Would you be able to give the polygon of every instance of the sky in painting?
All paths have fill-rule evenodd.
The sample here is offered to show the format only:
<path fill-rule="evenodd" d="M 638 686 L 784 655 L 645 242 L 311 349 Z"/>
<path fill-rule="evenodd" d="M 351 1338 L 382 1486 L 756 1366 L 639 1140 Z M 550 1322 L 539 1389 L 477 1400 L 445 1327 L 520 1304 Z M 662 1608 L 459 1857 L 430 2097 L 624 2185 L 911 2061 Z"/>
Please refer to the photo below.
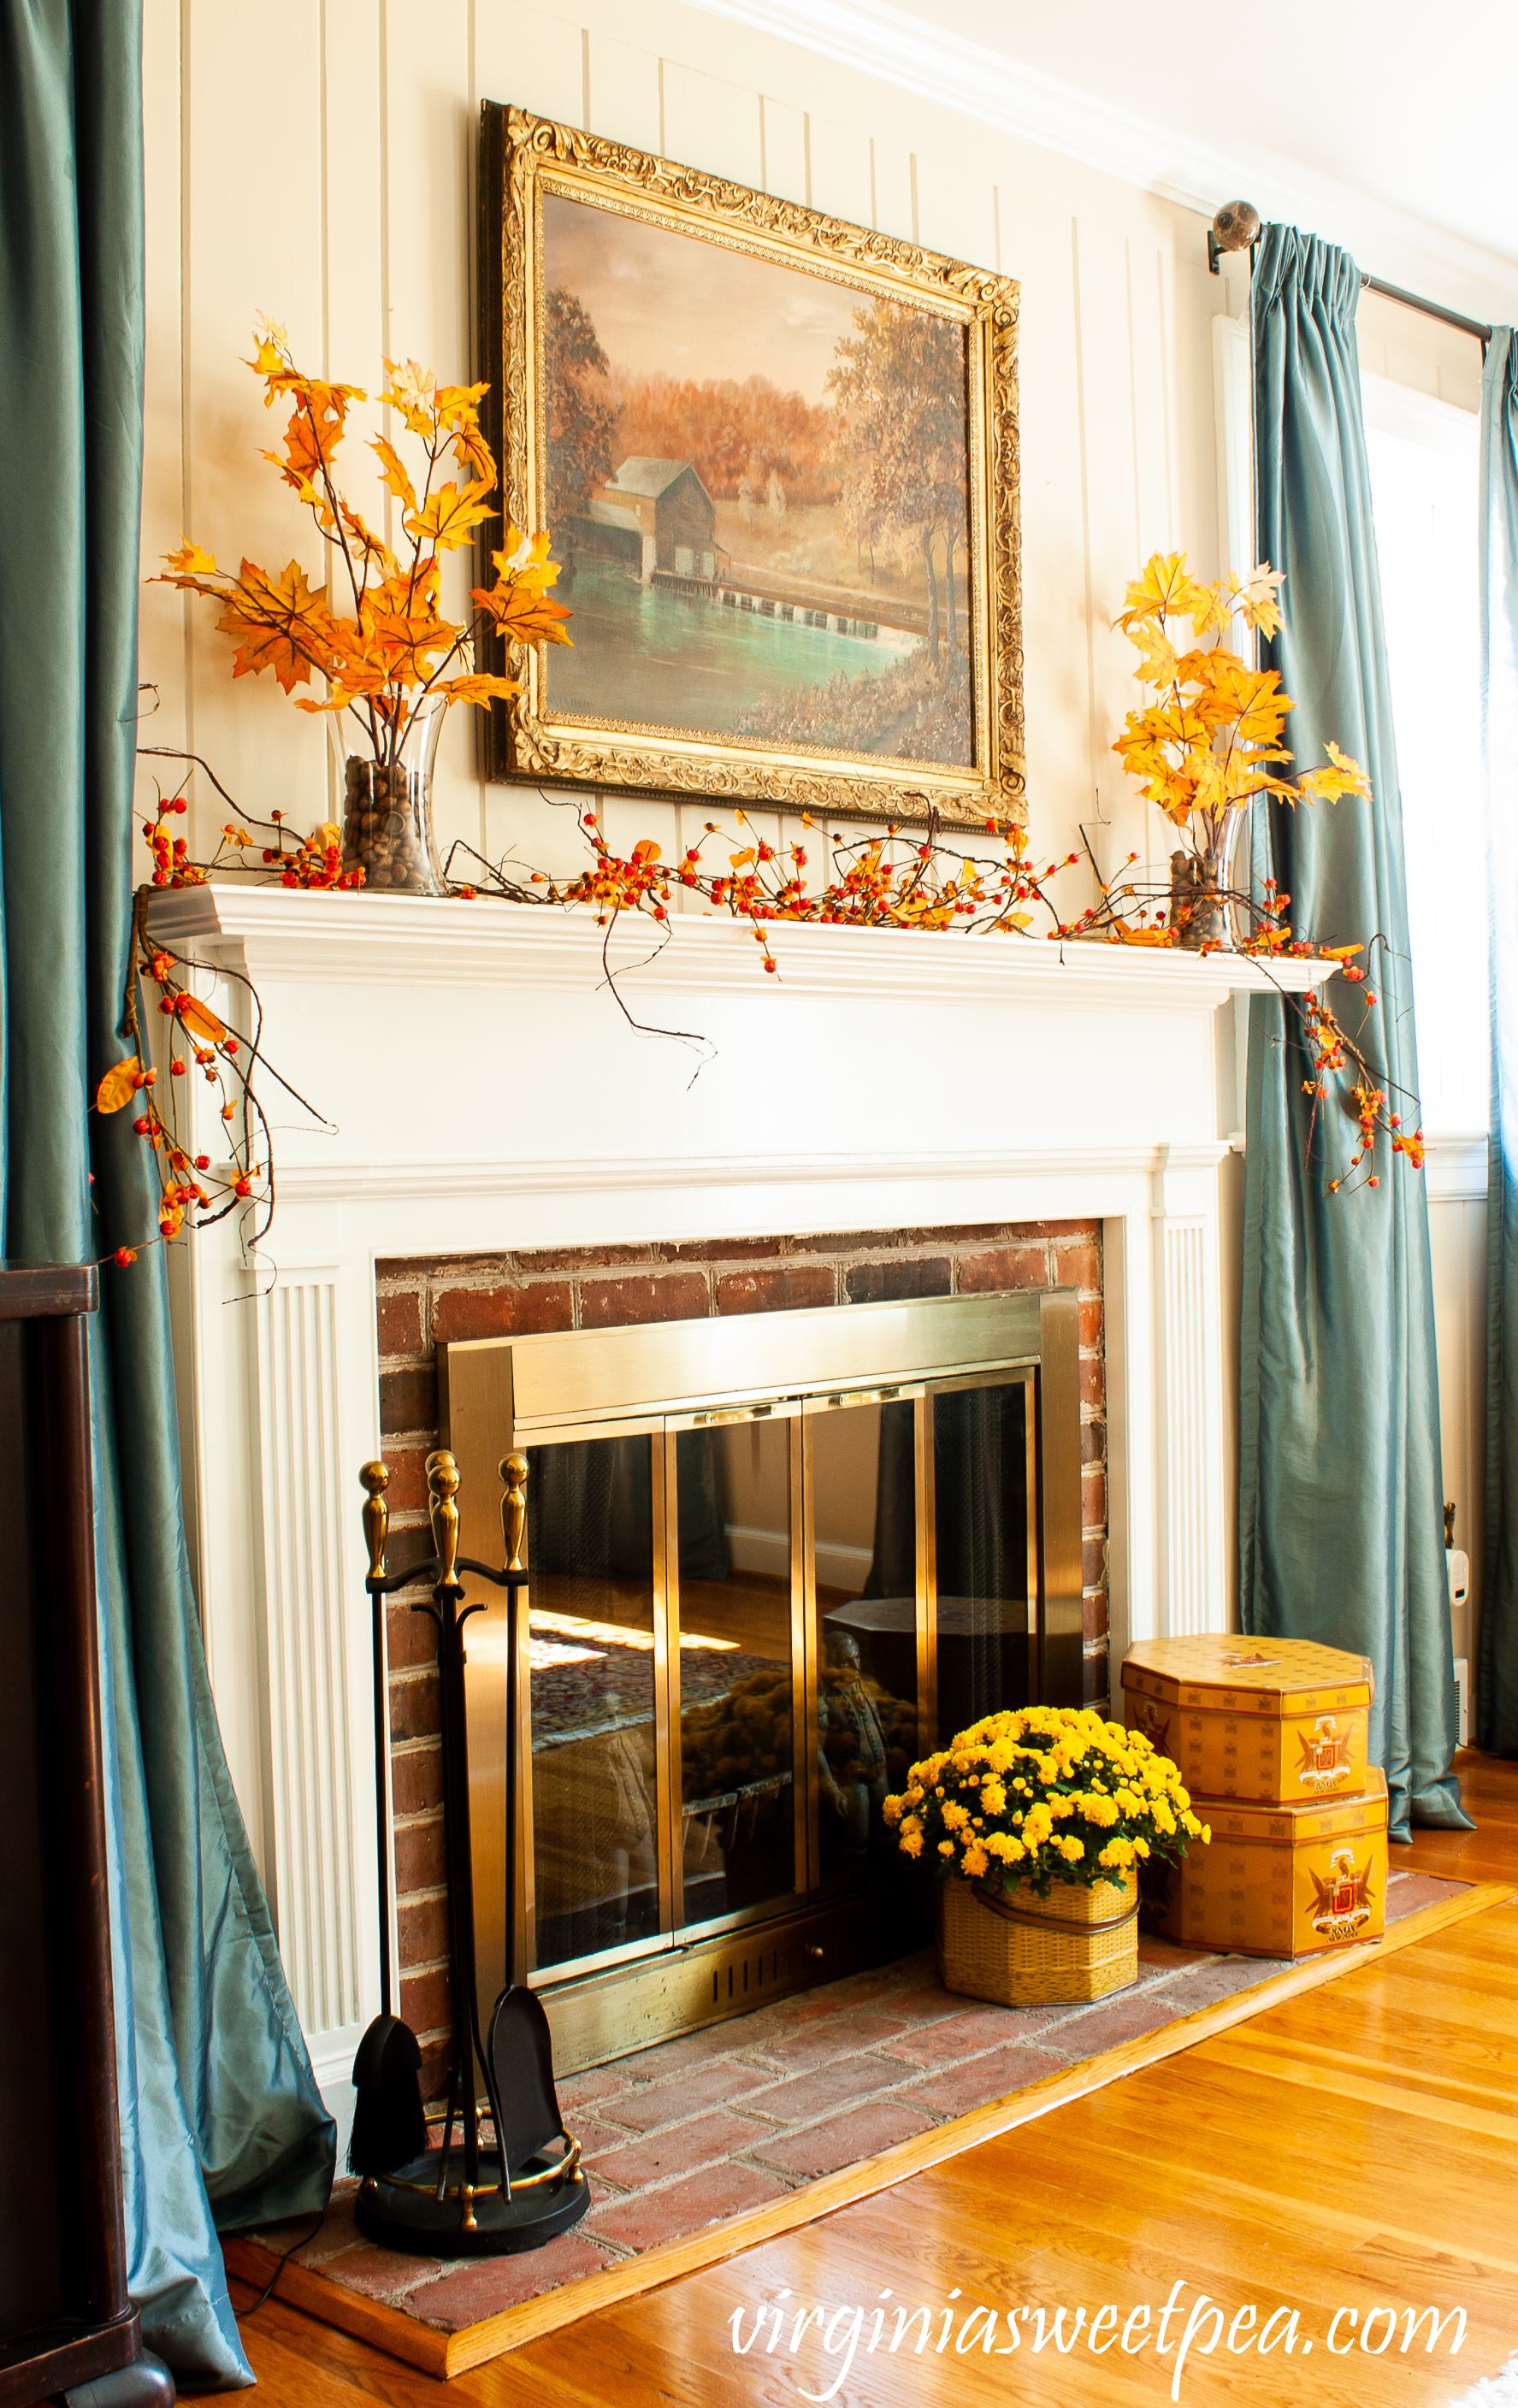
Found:
<path fill-rule="evenodd" d="M 544 200 L 544 267 L 546 284 L 564 286 L 579 295 L 612 364 L 638 376 L 662 373 L 684 380 L 767 379 L 781 391 L 795 391 L 813 406 L 825 401 L 824 380 L 839 337 L 852 332 L 852 313 L 866 297 L 854 289 L 550 194 Z"/>

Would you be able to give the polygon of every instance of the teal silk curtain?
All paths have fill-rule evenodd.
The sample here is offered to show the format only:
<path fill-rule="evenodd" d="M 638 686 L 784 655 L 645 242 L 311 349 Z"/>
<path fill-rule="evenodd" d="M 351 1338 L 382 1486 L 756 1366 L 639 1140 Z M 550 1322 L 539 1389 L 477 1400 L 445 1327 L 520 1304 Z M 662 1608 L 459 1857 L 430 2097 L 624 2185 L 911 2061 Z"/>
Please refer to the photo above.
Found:
<path fill-rule="evenodd" d="M 1511 327 L 1494 327 L 1487 349 L 1482 385 L 1481 434 L 1481 591 L 1483 707 L 1491 906 L 1492 1080 L 1488 1193 L 1488 1293 L 1486 1545 L 1478 1686 L 1478 1739 L 1483 1749 L 1518 1755 L 1518 337 Z"/>
<path fill-rule="evenodd" d="M 130 917 L 143 352 L 140 0 L 0 0 L 0 992 L 5 1254 L 12 1263 L 91 1260 L 154 1228 L 149 1168 L 125 1115 L 92 1121 L 87 1103 L 101 1071 L 117 1057 Z M 322 2208 L 331 2187 L 335 2136 L 311 2072 L 229 1780 L 207 1683 L 183 1541 L 165 1278 L 161 1251 L 146 1247 L 135 1268 L 103 1271 L 103 1307 L 92 1330 L 96 1536 L 113 1939 L 130 2284 L 148 2342 L 186 2380 L 221 2388 L 252 2381 L 232 2314 L 214 2229 Z"/>
<path fill-rule="evenodd" d="M 1411 1822 L 1468 1828 L 1451 1767 L 1457 1728 L 1442 1521 L 1439 1402 L 1426 1202 L 1421 1179 L 1377 1142 L 1378 1188 L 1330 1196 L 1326 1186 L 1352 1151 L 1353 1118 L 1315 1127 L 1296 1019 L 1274 995 L 1252 1002 L 1247 1119 L 1240 1432 L 1240 1580 L 1244 1629 L 1260 1637 L 1302 1637 L 1365 1654 L 1376 1667 L 1371 1750 L 1389 1780 L 1392 1834 L 1406 1839 Z M 1298 808 L 1256 804 L 1255 870 L 1267 845 L 1296 931 L 1325 944 L 1386 938 L 1367 959 L 1377 996 L 1366 1046 L 1396 1109 L 1414 1114 L 1417 1080 L 1400 806 L 1353 325 L 1360 280 L 1348 253 L 1287 226 L 1268 225 L 1261 240 L 1252 288 L 1259 558 L 1284 571 L 1285 627 L 1268 655 L 1295 705 L 1284 737 L 1302 767 L 1317 765 L 1330 738 L 1366 767 L 1375 798 Z M 1353 988 L 1336 979 L 1329 997 L 1353 1033 L 1364 1010 Z"/>

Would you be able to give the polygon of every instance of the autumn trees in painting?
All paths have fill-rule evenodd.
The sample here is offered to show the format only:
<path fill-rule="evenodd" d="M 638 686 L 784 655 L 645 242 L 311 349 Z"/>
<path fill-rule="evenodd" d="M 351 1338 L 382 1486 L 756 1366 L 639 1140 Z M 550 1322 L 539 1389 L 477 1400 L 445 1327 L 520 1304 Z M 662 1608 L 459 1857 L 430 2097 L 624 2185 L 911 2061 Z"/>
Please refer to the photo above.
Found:
<path fill-rule="evenodd" d="M 547 480 L 543 503 L 575 589 L 576 654 L 548 670 L 551 707 L 578 716 L 708 729 L 718 735 L 970 766 L 967 333 L 957 319 L 777 264 L 723 262 L 675 233 L 554 203 L 546 221 L 543 341 Z M 674 529 L 663 495 L 688 464 L 711 516 L 702 543 Z"/>
<path fill-rule="evenodd" d="M 546 294 L 545 315 L 546 386 L 548 407 L 547 516 L 550 526 L 559 528 L 584 510 L 594 488 L 613 474 L 618 410 L 608 395 L 609 363 L 588 314 L 576 295 L 558 286 Z"/>
<path fill-rule="evenodd" d="M 827 403 L 820 407 L 758 375 L 745 380 L 679 380 L 664 374 L 636 376 L 611 366 L 580 299 L 560 286 L 546 294 L 550 523 L 564 524 L 626 456 L 691 460 L 713 498 L 751 502 L 780 520 L 788 507 L 836 504 L 850 539 L 871 558 L 871 583 L 878 581 L 878 553 L 911 552 L 920 557 L 928 600 L 928 642 L 933 660 L 958 651 L 957 604 L 967 530 L 964 336 L 955 324 L 881 300 L 852 311 L 854 333 L 838 341 Z"/>
<path fill-rule="evenodd" d="M 851 464 L 842 482 L 840 507 L 846 526 L 872 551 L 881 540 L 915 539 L 920 547 L 928 596 L 928 649 L 934 666 L 939 666 L 941 638 L 952 662 L 959 651 L 955 564 L 967 542 L 966 365 L 963 330 L 946 322 L 880 300 L 853 312 L 854 334 L 838 342 L 838 364 L 826 380 L 838 414 L 836 453 Z M 941 615 L 938 564 L 942 557 L 944 606 Z"/>

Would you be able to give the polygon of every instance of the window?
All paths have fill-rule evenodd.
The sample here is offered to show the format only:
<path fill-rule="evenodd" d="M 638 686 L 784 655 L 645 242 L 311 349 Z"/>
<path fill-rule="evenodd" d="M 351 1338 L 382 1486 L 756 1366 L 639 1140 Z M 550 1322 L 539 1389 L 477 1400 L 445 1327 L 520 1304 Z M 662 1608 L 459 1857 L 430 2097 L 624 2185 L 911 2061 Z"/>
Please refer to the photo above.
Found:
<path fill-rule="evenodd" d="M 1443 1135 L 1484 1132 L 1488 1119 L 1487 888 L 1480 754 L 1477 523 L 1478 420 L 1473 412 L 1367 373 L 1362 383 L 1403 813 L 1421 1095 L 1425 1128 Z"/>

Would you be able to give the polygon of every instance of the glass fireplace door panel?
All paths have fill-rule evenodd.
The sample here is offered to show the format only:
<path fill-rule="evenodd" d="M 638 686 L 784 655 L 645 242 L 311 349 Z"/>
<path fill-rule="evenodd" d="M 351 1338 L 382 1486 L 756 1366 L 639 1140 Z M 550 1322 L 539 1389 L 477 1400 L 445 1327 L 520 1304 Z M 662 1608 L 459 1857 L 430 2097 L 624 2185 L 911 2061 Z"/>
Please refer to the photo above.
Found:
<path fill-rule="evenodd" d="M 682 1430 L 675 1436 L 679 1651 L 677 1698 L 680 1794 L 680 1852 L 685 1928 L 785 1900 L 796 1891 L 795 1723 L 802 1679 L 793 1612 L 792 1420 L 779 1416 Z"/>
<path fill-rule="evenodd" d="M 918 1573 L 915 1406 L 901 1399 L 824 1407 L 808 1413 L 811 1588 L 817 1688 L 817 1877 L 822 1884 L 859 1883 L 898 1870 L 902 1859 L 881 1812 L 885 1796 L 900 1789 L 918 1749 Z"/>
<path fill-rule="evenodd" d="M 536 1964 L 540 1970 L 657 1937 L 659 1927 L 653 1445 L 648 1434 L 535 1445 L 531 1457 L 529 1656 Z"/>
<path fill-rule="evenodd" d="M 1029 1704 L 1037 1695 L 1036 1470 L 1034 1390 L 1031 1375 L 936 1392 L 932 1399 L 938 1744 L 988 1713 Z"/>

